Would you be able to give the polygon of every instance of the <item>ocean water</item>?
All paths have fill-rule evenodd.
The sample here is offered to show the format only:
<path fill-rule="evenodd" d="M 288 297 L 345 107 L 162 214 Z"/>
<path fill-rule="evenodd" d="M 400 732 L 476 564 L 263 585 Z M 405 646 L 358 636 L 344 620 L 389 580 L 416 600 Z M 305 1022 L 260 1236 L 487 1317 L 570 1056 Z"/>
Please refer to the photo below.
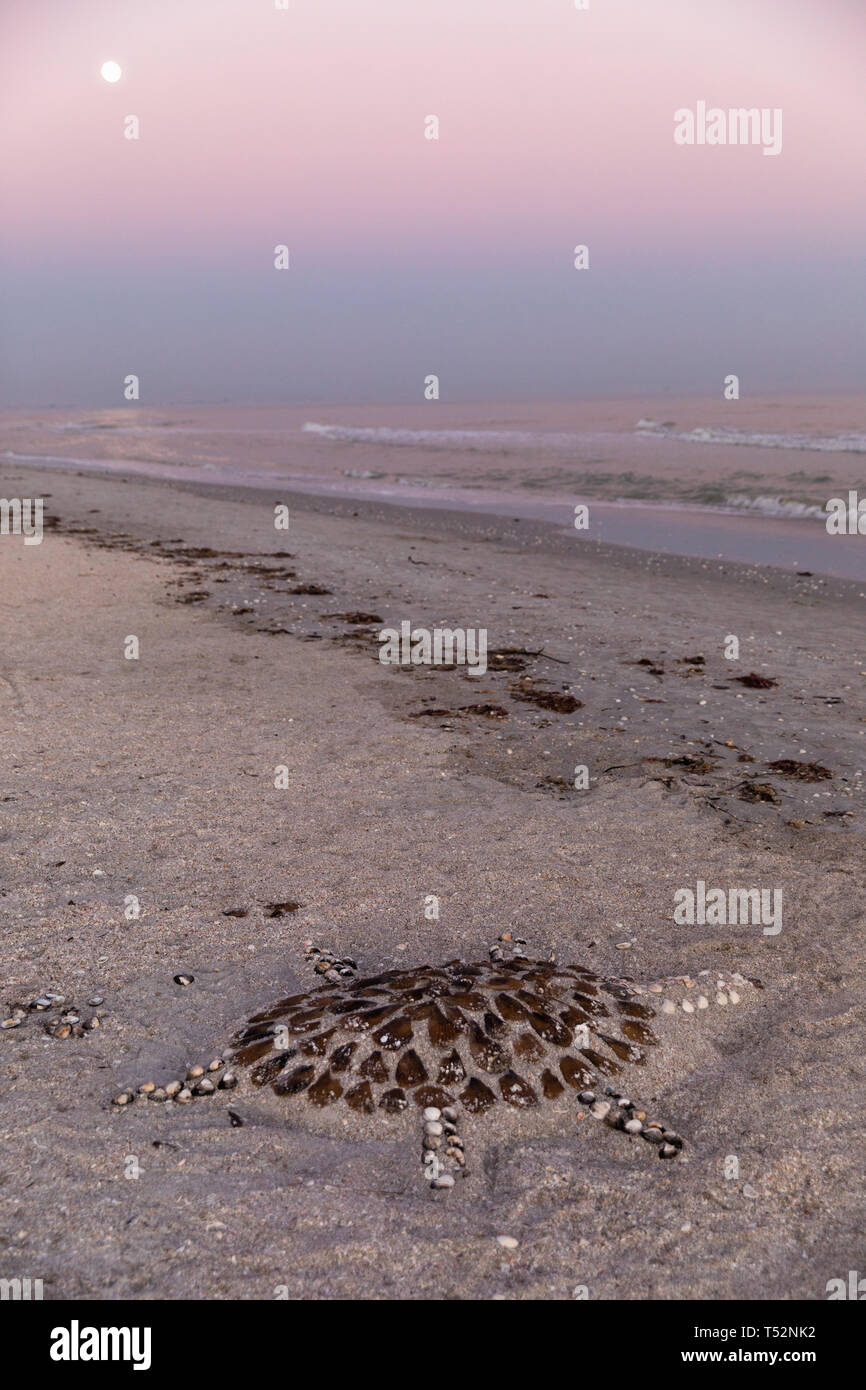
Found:
<path fill-rule="evenodd" d="M 304 432 L 337 442 L 436 449 L 523 452 L 578 452 L 589 443 L 623 443 L 622 437 L 614 433 L 470 429 L 409 429 L 390 426 L 356 426 L 306 421 L 302 427 Z M 781 449 L 820 453 L 866 453 L 866 434 L 847 432 L 827 436 L 780 432 L 767 432 L 701 426 L 679 431 L 674 422 L 660 422 L 642 418 L 635 423 L 634 432 L 637 436 L 663 439 L 675 442 Z"/>
<path fill-rule="evenodd" d="M 572 528 L 575 505 L 590 504 L 590 531 L 573 533 L 576 542 L 588 539 L 677 553 L 807 569 L 866 579 L 866 536 L 828 536 L 825 525 L 827 501 L 856 490 L 866 498 L 866 407 L 858 397 L 824 397 L 735 402 L 695 400 L 451 404 L 439 401 L 397 406 L 202 406 L 155 408 L 137 405 L 92 411 L 62 409 L 0 412 L 0 460 L 7 468 L 76 467 L 255 486 L 286 484 L 288 489 L 520 517 Z"/>

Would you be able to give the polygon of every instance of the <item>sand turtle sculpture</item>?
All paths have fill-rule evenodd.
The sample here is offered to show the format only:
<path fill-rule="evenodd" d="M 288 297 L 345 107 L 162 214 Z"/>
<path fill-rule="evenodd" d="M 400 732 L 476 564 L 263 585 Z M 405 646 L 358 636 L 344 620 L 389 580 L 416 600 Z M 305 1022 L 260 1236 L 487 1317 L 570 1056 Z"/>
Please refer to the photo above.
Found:
<path fill-rule="evenodd" d="M 114 1096 L 112 1107 L 122 1110 L 138 1097 L 184 1105 L 228 1091 L 268 1094 L 272 1102 L 291 1108 L 302 1122 L 345 1135 L 346 1108 L 365 1131 L 369 1123 L 415 1116 L 424 1175 L 433 1188 L 448 1189 L 467 1172 L 467 1131 L 501 1114 L 549 1111 L 555 1127 L 571 1114 L 589 1115 L 630 1138 L 653 1146 L 661 1159 L 677 1159 L 684 1146 L 679 1133 L 653 1116 L 649 1097 L 711 1056 L 721 1022 L 740 1006 L 757 1002 L 760 981 L 710 971 L 643 984 L 622 978 L 604 978 L 590 968 L 527 957 L 522 942 L 506 932 L 483 961 L 452 960 L 360 976 L 355 962 L 307 943 L 306 956 L 320 977 L 317 986 L 282 998 L 252 1016 L 217 1059 L 188 1068 L 184 1078 L 126 1089 Z"/>

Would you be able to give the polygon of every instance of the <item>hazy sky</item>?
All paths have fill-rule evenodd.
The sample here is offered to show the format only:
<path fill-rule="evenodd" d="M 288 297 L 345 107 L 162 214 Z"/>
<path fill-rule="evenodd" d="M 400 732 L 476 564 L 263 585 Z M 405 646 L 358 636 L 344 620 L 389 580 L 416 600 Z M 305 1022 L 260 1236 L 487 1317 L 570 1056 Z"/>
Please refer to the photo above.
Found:
<path fill-rule="evenodd" d="M 420 399 L 426 374 L 439 374 L 443 398 L 458 400 L 656 393 L 719 394 L 723 375 L 738 372 L 745 391 L 860 387 L 864 371 L 866 127 L 862 109 L 866 0 L 591 0 L 588 12 L 568 0 L 289 0 L 285 11 L 268 0 L 3 0 L 0 9 L 0 256 L 0 404 L 118 405 L 126 373 L 140 375 L 142 405 L 200 401 L 395 401 Z M 774 158 L 755 146 L 677 146 L 674 111 L 708 105 L 782 109 L 782 151 Z M 99 74 L 108 58 L 122 65 L 123 79 L 111 86 Z M 274 246 L 289 245 L 291 269 L 274 270 Z M 589 246 L 590 269 L 572 268 L 577 243 Z M 439 116 L 440 139 L 425 140 L 426 116 Z M 123 138 L 129 114 L 140 122 L 139 140 Z"/>

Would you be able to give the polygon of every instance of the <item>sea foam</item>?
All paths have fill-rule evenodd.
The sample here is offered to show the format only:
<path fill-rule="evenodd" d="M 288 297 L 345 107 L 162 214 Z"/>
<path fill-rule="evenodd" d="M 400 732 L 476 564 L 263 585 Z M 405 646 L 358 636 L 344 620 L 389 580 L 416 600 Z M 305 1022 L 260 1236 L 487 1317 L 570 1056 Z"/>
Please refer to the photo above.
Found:
<path fill-rule="evenodd" d="M 844 433 L 836 435 L 813 435 L 789 432 L 761 432 L 719 427 L 699 426 L 689 430 L 677 430 L 674 425 L 641 418 L 636 424 L 635 434 L 669 439 L 682 442 L 832 453 L 866 453 L 866 435 L 858 433 Z"/>

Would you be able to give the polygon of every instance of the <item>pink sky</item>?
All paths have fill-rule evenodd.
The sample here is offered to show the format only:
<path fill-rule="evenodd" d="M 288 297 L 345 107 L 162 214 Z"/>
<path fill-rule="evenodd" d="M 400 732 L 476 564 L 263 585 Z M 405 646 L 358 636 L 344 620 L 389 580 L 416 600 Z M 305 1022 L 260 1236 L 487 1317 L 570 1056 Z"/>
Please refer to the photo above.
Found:
<path fill-rule="evenodd" d="M 677 0 L 591 0 L 590 12 L 576 12 L 569 0 L 291 0 L 288 12 L 259 0 L 4 0 L 1 116 L 13 137 L 2 158 L 5 242 L 14 258 L 43 256 L 63 238 L 65 257 L 121 257 L 133 248 L 155 260 L 223 261 L 285 239 L 301 264 L 356 255 L 400 259 L 556 256 L 578 239 L 591 243 L 600 264 L 622 256 L 678 259 L 680 255 L 846 253 L 862 245 L 866 156 L 861 82 L 866 45 L 866 5 L 839 0 L 731 0 L 723 5 Z M 672 112 L 701 98 L 723 105 L 783 108 L 784 153 L 772 161 L 755 149 L 679 150 L 672 141 Z M 125 78 L 113 88 L 99 78 L 99 66 L 109 56 L 122 64 Z M 423 140 L 423 117 L 434 112 L 442 120 L 439 143 Z M 139 142 L 122 139 L 123 116 L 132 113 L 142 122 Z"/>
<path fill-rule="evenodd" d="M 468 365 L 488 361 L 488 378 L 462 388 L 496 396 L 514 364 L 505 347 L 521 337 L 532 360 L 515 367 L 515 389 L 552 391 L 571 379 L 563 358 L 598 343 L 612 361 L 604 392 L 684 388 L 687 369 L 715 334 L 720 350 L 751 352 L 764 381 L 817 383 L 813 362 L 832 385 L 852 386 L 862 345 L 851 310 L 863 281 L 866 126 L 862 110 L 865 0 L 593 0 L 587 13 L 568 0 L 291 0 L 286 12 L 259 0 L 5 0 L 0 8 L 0 174 L 5 199 L 0 234 L 0 276 L 11 305 L 3 354 L 13 400 L 46 368 L 86 391 L 75 357 L 138 351 L 177 382 L 170 346 L 206 356 L 215 335 L 240 337 L 268 363 L 283 349 L 286 327 L 272 303 L 282 293 L 294 334 L 298 372 L 318 352 L 321 398 L 350 389 L 399 392 L 400 363 L 416 343 L 420 361 L 463 345 Z M 752 147 L 680 148 L 673 141 L 674 111 L 703 101 L 723 107 L 782 108 L 783 150 L 775 159 Z M 278 242 L 291 246 L 292 276 L 277 289 L 272 260 Z M 383 361 L 380 386 L 363 385 L 352 361 Z M 579 277 L 570 265 L 575 244 L 589 244 L 593 276 Z M 124 78 L 112 87 L 98 73 L 107 58 L 121 63 Z M 424 140 L 424 118 L 434 113 L 442 122 L 439 142 Z M 140 118 L 140 140 L 123 139 L 125 116 Z M 260 275 L 255 304 L 249 278 Z"/>

